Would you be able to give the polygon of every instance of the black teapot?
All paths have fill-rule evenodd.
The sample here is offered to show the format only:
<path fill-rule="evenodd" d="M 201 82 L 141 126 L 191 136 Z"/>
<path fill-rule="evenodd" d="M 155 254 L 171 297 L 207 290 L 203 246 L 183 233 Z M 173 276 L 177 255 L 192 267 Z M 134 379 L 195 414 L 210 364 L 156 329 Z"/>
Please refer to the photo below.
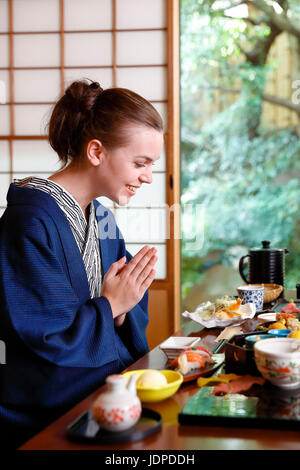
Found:
<path fill-rule="evenodd" d="M 290 252 L 286 249 L 270 247 L 271 241 L 262 241 L 262 248 L 256 248 L 250 249 L 247 255 L 241 257 L 239 264 L 239 272 L 243 280 L 248 284 L 263 283 L 278 284 L 284 286 L 285 268 L 285 255 Z M 248 268 L 248 280 L 244 273 L 244 260 L 249 257 Z"/>

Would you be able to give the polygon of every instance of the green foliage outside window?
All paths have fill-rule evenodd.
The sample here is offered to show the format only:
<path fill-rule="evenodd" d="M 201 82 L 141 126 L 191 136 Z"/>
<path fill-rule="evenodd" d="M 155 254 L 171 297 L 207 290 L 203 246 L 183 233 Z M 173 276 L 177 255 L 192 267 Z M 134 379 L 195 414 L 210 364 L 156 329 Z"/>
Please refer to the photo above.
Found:
<path fill-rule="evenodd" d="M 192 285 L 204 278 L 206 269 L 210 266 L 208 259 L 211 252 L 218 254 L 213 262 L 237 267 L 237 260 L 251 248 L 261 245 L 261 240 L 270 240 L 272 245 L 288 249 L 290 253 L 286 258 L 286 287 L 293 289 L 300 280 L 300 150 L 299 127 L 271 128 L 262 120 L 262 104 L 266 99 L 275 104 L 277 97 L 264 96 L 264 90 L 270 71 L 279 65 L 266 63 L 270 45 L 282 31 L 268 18 L 267 12 L 259 9 L 250 26 L 249 18 L 229 18 L 224 15 L 224 10 L 213 6 L 217 4 L 229 5 L 238 3 L 233 1 L 222 2 L 182 0 L 181 51 L 182 60 L 181 81 L 182 99 L 181 150 L 182 172 L 182 206 L 189 204 L 202 204 L 205 212 L 204 237 L 200 250 L 191 250 L 189 240 L 182 238 L 182 293 L 184 298 Z M 203 99 L 216 90 L 220 89 L 221 99 L 229 91 L 237 94 L 235 103 L 213 116 L 204 116 L 202 108 Z M 298 2 L 276 2 L 291 13 L 293 19 L 300 15 Z M 300 114 L 300 105 L 286 100 L 286 107 Z M 188 233 L 191 220 L 183 212 L 182 225 Z M 257 3 L 267 7 L 267 1 L 249 2 L 243 4 Z M 259 23 L 262 14 L 265 20 Z"/>

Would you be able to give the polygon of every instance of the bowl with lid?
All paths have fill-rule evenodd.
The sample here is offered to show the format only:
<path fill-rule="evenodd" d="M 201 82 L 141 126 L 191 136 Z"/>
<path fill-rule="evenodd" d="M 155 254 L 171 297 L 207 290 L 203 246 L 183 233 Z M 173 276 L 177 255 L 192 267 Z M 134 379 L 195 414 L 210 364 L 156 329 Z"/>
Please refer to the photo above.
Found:
<path fill-rule="evenodd" d="M 254 357 L 257 368 L 264 378 L 279 388 L 288 389 L 295 389 L 300 387 L 300 340 L 286 337 L 285 338 L 277 337 L 262 341 L 259 341 L 254 344 Z"/>

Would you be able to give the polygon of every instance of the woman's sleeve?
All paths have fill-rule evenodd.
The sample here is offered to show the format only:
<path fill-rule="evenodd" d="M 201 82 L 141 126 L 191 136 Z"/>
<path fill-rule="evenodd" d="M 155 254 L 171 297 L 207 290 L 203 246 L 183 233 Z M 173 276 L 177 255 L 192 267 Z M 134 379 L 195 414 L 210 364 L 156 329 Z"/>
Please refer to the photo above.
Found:
<path fill-rule="evenodd" d="M 6 315 L 7 321 L 11 323 L 16 332 L 26 345 L 36 353 L 49 361 L 62 366 L 89 367 L 98 367 L 119 359 L 115 335 L 114 323 L 110 305 L 105 297 L 90 299 L 81 304 L 49 240 L 49 236 L 44 222 L 38 219 L 31 218 L 22 231 L 14 229 L 10 226 L 10 231 L 2 230 L 0 259 L 1 267 L 0 287 L 2 292 L 2 315 Z"/>

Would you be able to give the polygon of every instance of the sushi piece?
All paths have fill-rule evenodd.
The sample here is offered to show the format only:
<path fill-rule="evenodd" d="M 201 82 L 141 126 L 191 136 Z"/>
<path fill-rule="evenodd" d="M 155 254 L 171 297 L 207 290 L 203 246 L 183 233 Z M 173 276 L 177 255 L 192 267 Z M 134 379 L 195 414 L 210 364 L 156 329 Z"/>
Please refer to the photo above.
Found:
<path fill-rule="evenodd" d="M 203 347 L 195 347 L 189 348 L 181 352 L 178 357 L 173 360 L 170 365 L 171 367 L 176 369 L 185 376 L 190 372 L 196 370 L 200 370 L 204 368 L 208 362 L 211 362 L 211 358 L 212 354 L 210 351 Z"/>
<path fill-rule="evenodd" d="M 291 302 L 285 306 L 282 310 L 282 313 L 290 313 L 288 314 L 296 313 L 300 313 L 300 310 L 295 306 L 297 305 L 293 302 Z"/>

